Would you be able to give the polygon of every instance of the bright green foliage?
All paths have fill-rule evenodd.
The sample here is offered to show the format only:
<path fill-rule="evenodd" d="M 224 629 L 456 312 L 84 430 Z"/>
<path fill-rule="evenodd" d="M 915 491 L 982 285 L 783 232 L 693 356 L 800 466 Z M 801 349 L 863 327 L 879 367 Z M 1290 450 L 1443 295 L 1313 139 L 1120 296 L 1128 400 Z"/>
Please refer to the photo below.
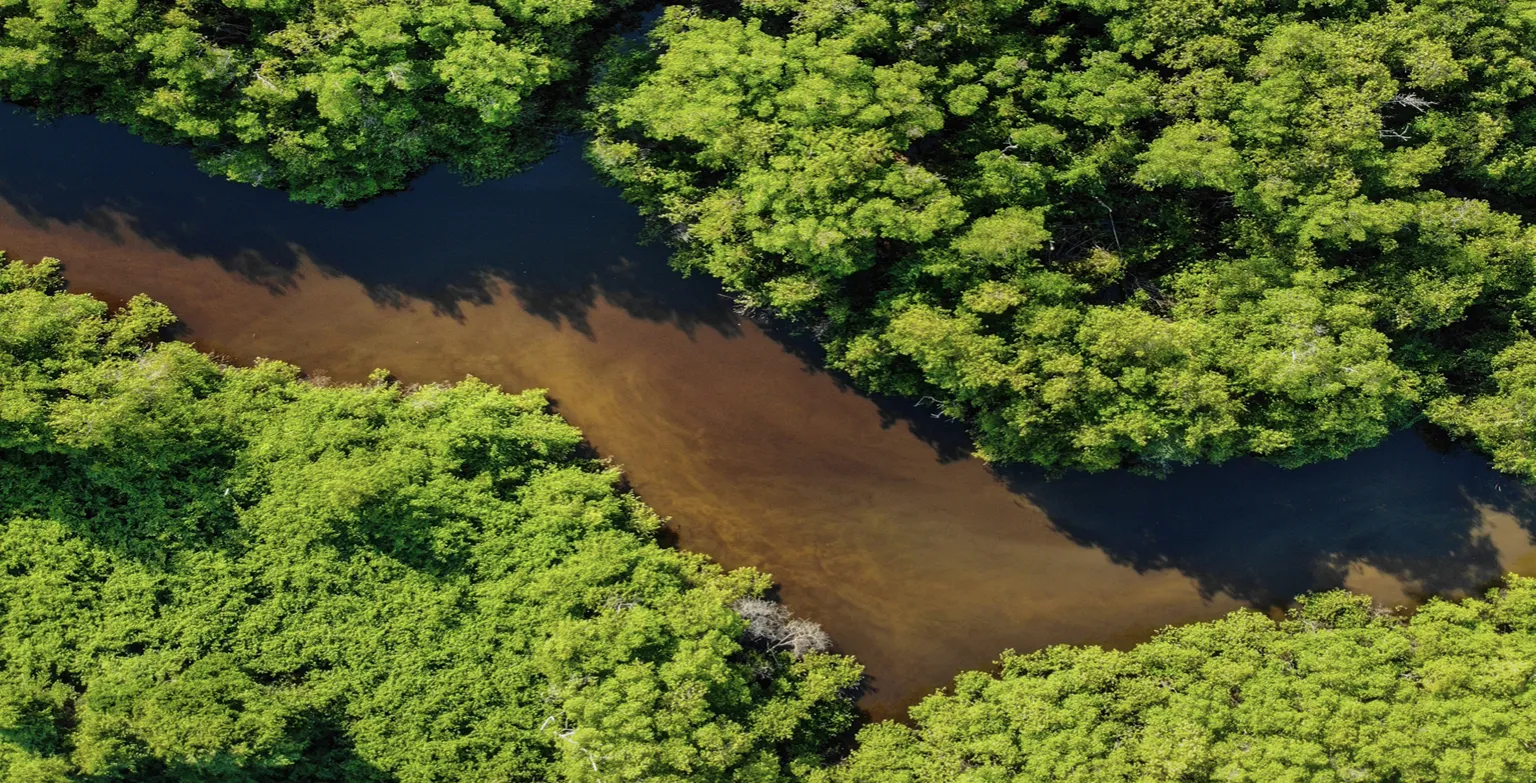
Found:
<path fill-rule="evenodd" d="M 1536 233 L 1522 215 L 1536 188 L 1536 6 L 1522 1 L 991 0 L 743 0 L 732 17 L 715 4 L 671 8 L 644 49 L 616 62 L 594 92 L 600 129 L 590 157 L 652 215 L 677 226 L 680 264 L 716 275 L 748 303 L 805 319 L 830 350 L 830 362 L 870 389 L 936 400 L 942 413 L 971 422 L 982 457 L 1063 468 L 1152 470 L 1255 453 L 1286 466 L 1346 455 L 1423 415 L 1476 439 L 1507 469 L 1536 478 L 1536 419 L 1528 415 L 1536 321 Z"/>
<path fill-rule="evenodd" d="M 172 318 L 165 308 L 141 297 L 116 314 L 93 298 L 61 293 L 51 264 L 0 266 L 0 780 L 365 781 L 776 781 L 818 765 L 830 739 L 852 726 L 847 692 L 861 674 L 848 658 L 815 652 L 793 655 L 744 640 L 748 625 L 731 604 L 765 590 L 767 577 L 747 569 L 726 574 L 703 558 L 656 545 L 657 517 L 631 495 L 616 491 L 617 473 L 575 455 L 581 434 L 550 413 L 540 391 L 509 395 L 478 381 L 405 390 L 383 378 L 363 387 L 320 387 L 281 362 L 223 368 L 185 344 L 155 339 Z"/>
<path fill-rule="evenodd" d="M 1506 589 L 1461 604 L 1433 601 L 1409 621 L 1373 613 L 1368 599 L 1339 591 L 1311 596 L 1278 625 L 1260 614 L 1243 610 L 1221 620 L 1169 629 L 1129 652 L 1059 646 L 1029 655 L 1004 654 L 999 676 L 970 672 L 959 677 L 952 693 L 932 696 L 913 710 L 914 729 L 887 722 L 864 729 L 851 759 L 821 779 L 826 783 L 1112 783 L 1119 781 L 1232 781 L 1236 783 L 1471 783 L 1519 782 L 1536 779 L 1536 580 L 1511 577 Z"/>
<path fill-rule="evenodd" d="M 1372 611 L 1369 599 L 1337 591 L 1308 598 L 1280 625 L 1251 611 L 1169 630 L 1126 653 L 1063 646 L 1024 656 L 1005 653 L 999 677 L 972 671 L 913 710 L 913 727 L 887 722 L 864 727 L 847 759 L 834 759 L 854 721 L 848 694 L 861 675 L 852 659 L 823 653 L 820 630 L 760 597 L 768 580 L 751 569 L 725 573 L 702 557 L 657 546 L 655 514 L 616 487 L 617 474 L 576 456 L 580 433 L 548 412 L 541 392 L 507 395 L 478 381 L 403 390 L 380 371 L 366 387 L 319 387 L 278 361 L 231 369 L 157 333 L 174 320 L 165 308 L 141 296 L 114 314 L 94 298 L 60 293 L 55 263 L 0 265 L 0 781 L 469 782 L 1011 783 L 1217 780 L 1525 783 L 1536 778 L 1536 580 L 1514 577 L 1484 600 L 1432 601 L 1409 620 Z M 910 329 L 941 343 L 958 320 L 912 310 Z M 984 357 L 988 338 L 950 344 Z M 1135 324 L 1103 324 L 1104 341 L 1129 332 Z"/>
<path fill-rule="evenodd" d="M 291 0 L 0 0 L 0 98 L 59 112 L 92 111 L 158 141 L 193 145 L 206 171 L 243 182 L 290 189 L 295 198 L 334 206 L 403 187 L 409 177 L 434 162 L 446 161 L 473 179 L 502 175 L 544 155 L 563 83 L 579 74 L 597 44 L 597 29 L 634 0 L 326 0 L 320 3 Z"/>

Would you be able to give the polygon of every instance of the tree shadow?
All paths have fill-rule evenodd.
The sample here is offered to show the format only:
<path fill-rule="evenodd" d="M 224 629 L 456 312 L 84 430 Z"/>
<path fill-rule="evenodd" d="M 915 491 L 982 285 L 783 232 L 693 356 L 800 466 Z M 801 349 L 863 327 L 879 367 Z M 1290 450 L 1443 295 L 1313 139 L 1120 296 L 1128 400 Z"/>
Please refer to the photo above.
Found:
<path fill-rule="evenodd" d="M 442 166 L 425 173 L 408 190 L 384 196 L 351 209 L 335 210 L 288 201 L 286 194 L 230 182 L 200 172 L 187 150 L 154 145 L 89 117 L 62 117 L 43 125 L 23 110 L 0 104 L 0 197 L 38 226 L 53 221 L 82 226 L 122 244 L 135 235 L 187 257 L 206 257 L 278 294 L 296 285 L 299 267 L 308 260 L 327 273 L 356 279 L 380 305 L 404 306 L 411 299 L 426 300 L 441 315 L 461 318 L 464 306 L 489 303 L 500 293 L 511 293 L 529 313 L 592 336 L 585 316 L 601 300 L 637 318 L 674 325 L 689 332 L 704 326 L 729 337 L 738 335 L 737 317 L 712 280 L 682 277 L 668 268 L 666 248 L 637 246 L 644 220 L 611 189 L 599 182 L 582 156 L 581 138 L 563 138 L 550 158 L 516 176 L 467 188 Z"/>
<path fill-rule="evenodd" d="M 1504 574 L 1500 553 L 1485 525 L 1485 512 L 1511 514 L 1531 542 L 1536 543 L 1536 488 L 1496 471 L 1484 456 L 1463 448 L 1437 428 L 1424 426 L 1395 434 L 1380 445 L 1342 459 L 1288 470 L 1250 457 L 1223 464 L 1179 468 L 1163 479 L 1120 471 L 1092 474 L 1075 472 L 1054 476 L 1028 465 L 992 465 L 987 468 L 1011 492 L 1043 511 L 1054 528 L 1078 545 L 1103 550 L 1113 562 L 1142 572 L 1173 569 L 1191 578 L 1207 601 L 1221 592 L 1264 609 L 1283 607 L 1301 593 L 1343 587 L 1353 568 L 1365 565 L 1400 581 L 1411 598 L 1471 594 L 1497 583 Z M 843 390 L 859 394 L 877 405 L 883 429 L 900 426 L 933 450 L 937 463 L 946 464 L 971 458 L 972 442 L 965 424 L 942 416 L 931 403 L 859 391 L 845 374 L 825 368 L 825 352 L 802 327 L 770 321 L 759 325 L 787 351 L 801 360 L 807 372 L 828 374 Z"/>
<path fill-rule="evenodd" d="M 151 759 L 139 764 L 129 773 L 132 780 L 152 783 L 393 783 L 398 778 L 359 756 L 339 717 L 310 710 L 289 720 L 284 744 L 298 751 L 280 761 L 237 757 L 226 750 L 198 760 L 174 759 Z M 32 756 L 44 759 L 66 757 L 71 753 L 68 735 L 74 730 L 75 718 L 73 707 L 66 704 L 66 710 L 56 714 L 36 709 L 23 710 L 15 724 L 0 731 L 0 737 Z M 89 780 L 124 779 L 121 772 L 107 776 L 89 776 Z"/>
<path fill-rule="evenodd" d="M 359 756 L 338 715 L 311 714 L 306 717 L 300 729 L 308 738 L 300 757 L 291 765 L 269 765 L 257 768 L 252 778 L 263 783 L 394 783 L 396 777 Z"/>
<path fill-rule="evenodd" d="M 1075 472 L 1050 480 L 1042 471 L 1016 467 L 993 468 L 1008 487 L 1045 511 L 1054 527 L 1076 543 L 1101 549 L 1115 562 L 1143 571 L 1173 568 L 1190 577 L 1207 598 L 1221 592 L 1264 608 L 1283 606 L 1302 592 L 1343 587 L 1353 565 L 1369 566 L 1402 581 L 1410 596 L 1465 594 L 1493 585 L 1504 574 L 1499 552 L 1484 523 L 1484 510 L 1513 514 L 1528 536 L 1536 519 L 1536 491 L 1493 470 L 1485 458 L 1460 448 L 1435 448 L 1420 434 L 1405 430 L 1379 446 L 1340 460 L 1288 470 L 1252 459 L 1181 469 L 1162 479 L 1120 472 L 1089 475 Z"/>
<path fill-rule="evenodd" d="M 0 195 L 33 221 L 80 224 L 122 243 L 135 234 L 185 255 L 211 257 L 232 273 L 260 282 L 278 294 L 293 286 L 303 261 L 362 282 L 380 304 L 398 306 L 425 299 L 446 317 L 509 292 L 530 313 L 590 335 L 586 316 L 601 300 L 645 320 L 739 335 L 738 317 L 714 281 L 683 277 L 667 266 L 667 248 L 636 246 L 645 221 L 611 189 L 598 182 L 581 156 L 579 139 L 566 139 L 549 159 L 518 176 L 466 189 L 446 170 L 431 171 L 406 190 L 342 212 L 289 202 L 284 194 L 217 180 L 197 170 L 185 150 L 157 147 L 87 117 L 68 117 L 42 128 L 27 114 L 0 106 Z M 1499 577 L 1498 552 L 1481 524 L 1483 507 L 1513 513 L 1527 532 L 1536 519 L 1530 490 L 1497 473 L 1480 457 L 1401 432 L 1381 446 L 1342 460 L 1290 471 L 1252 460 L 1178 470 L 1165 480 L 1115 473 L 1047 478 L 1041 471 L 1014 467 L 993 470 L 1009 489 L 1043 510 L 1065 536 L 1138 570 L 1176 569 L 1192 578 L 1209 597 L 1221 591 L 1264 607 L 1283 604 L 1298 593 L 1342 585 L 1353 564 L 1369 565 L 1429 594 L 1472 590 Z M 921 402 L 869 394 L 886 428 L 904 425 L 944 463 L 967 459 L 972 446 L 965 428 Z M 842 388 L 852 390 L 845 375 L 825 369 L 825 355 L 812 336 L 786 323 L 765 322 L 763 329 L 811 373 L 825 373 Z"/>
<path fill-rule="evenodd" d="M 1053 527 L 1078 545 L 1103 550 L 1114 562 L 1142 572 L 1175 569 L 1192 579 L 1206 600 L 1221 592 L 1261 608 L 1283 607 L 1301 593 L 1342 587 L 1355 566 L 1369 566 L 1400 581 L 1411 598 L 1470 594 L 1497 583 L 1505 573 L 1498 549 L 1485 526 L 1485 511 L 1512 515 L 1531 542 L 1536 543 L 1536 488 L 1496 471 L 1485 457 L 1462 447 L 1437 427 L 1424 426 L 1395 434 L 1378 446 L 1341 459 L 1288 470 L 1250 457 L 1223 464 L 1179 468 L 1163 479 L 1121 471 L 1057 475 L 1026 465 L 991 465 L 987 469 L 1013 493 L 1043 511 Z M 936 462 L 946 464 L 972 458 L 972 440 L 964 423 L 942 416 L 931 403 L 859 391 L 845 374 L 825 368 L 825 352 L 802 327 L 766 321 L 760 326 L 811 372 L 828 374 L 845 392 L 857 393 L 876 404 L 883 428 L 901 426 L 933 450 Z"/>
<path fill-rule="evenodd" d="M 883 430 L 905 425 L 911 435 L 933 449 L 937 463 L 946 464 L 971 458 L 973 450 L 972 440 L 964 424 L 942 415 L 930 400 L 915 400 L 889 395 L 869 392 L 858 387 L 845 372 L 827 367 L 827 352 L 801 324 L 754 316 L 753 322 L 786 352 L 800 360 L 804 372 L 828 377 L 840 391 L 859 395 L 875 404 Z"/>
<path fill-rule="evenodd" d="M 398 778 L 359 756 L 339 717 L 311 712 L 293 721 L 288 732 L 294 743 L 303 747 L 296 758 L 285 759 L 283 763 L 236 761 L 222 755 L 196 763 L 183 761 L 159 762 L 135 773 L 134 780 L 186 783 L 214 783 L 221 780 L 230 783 L 394 783 Z"/>

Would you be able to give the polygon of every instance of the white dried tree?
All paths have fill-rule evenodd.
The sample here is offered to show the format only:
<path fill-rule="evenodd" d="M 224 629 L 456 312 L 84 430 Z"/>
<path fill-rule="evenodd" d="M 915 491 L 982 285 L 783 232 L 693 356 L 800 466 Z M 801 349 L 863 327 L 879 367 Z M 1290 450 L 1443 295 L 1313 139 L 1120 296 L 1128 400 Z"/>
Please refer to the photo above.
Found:
<path fill-rule="evenodd" d="M 831 639 L 816 622 L 800 618 L 796 618 L 780 603 L 759 598 L 743 598 L 733 603 L 733 608 L 748 624 L 744 635 L 750 640 L 762 644 L 771 651 L 785 651 L 798 658 L 812 652 L 823 652 L 831 649 Z"/>

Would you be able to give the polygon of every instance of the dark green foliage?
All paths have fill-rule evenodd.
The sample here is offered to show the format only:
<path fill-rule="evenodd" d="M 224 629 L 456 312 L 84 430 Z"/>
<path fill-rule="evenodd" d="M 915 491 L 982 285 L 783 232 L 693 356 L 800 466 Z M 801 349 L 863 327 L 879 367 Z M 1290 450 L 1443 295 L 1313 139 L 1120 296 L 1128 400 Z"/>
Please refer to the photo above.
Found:
<path fill-rule="evenodd" d="M 316 387 L 282 362 L 223 368 L 185 344 L 156 339 L 171 315 L 142 297 L 115 314 L 92 297 L 57 293 L 56 264 L 0 266 L 0 778 L 7 781 L 118 780 L 251 781 L 774 781 L 821 764 L 820 750 L 851 726 L 851 705 L 843 695 L 860 677 L 852 660 L 817 652 L 792 655 L 742 641 L 748 625 L 731 604 L 767 588 L 766 576 L 747 570 L 725 573 L 703 558 L 656 545 L 657 517 L 631 495 L 615 492 L 616 473 L 576 456 L 580 433 L 548 412 L 541 391 L 510 395 L 477 381 L 407 390 L 382 380 L 364 387 Z"/>
<path fill-rule="evenodd" d="M 408 178 L 434 162 L 446 161 L 472 179 L 502 175 L 545 154 L 568 82 L 582 73 L 605 25 L 634 0 L 321 0 L 0 0 L 0 98 L 59 112 L 93 112 L 158 141 L 193 145 L 206 171 L 243 182 L 289 189 L 296 199 L 333 205 L 360 200 L 406 185 Z"/>
<path fill-rule="evenodd" d="M 1368 599 L 1339 592 L 1311 596 L 1280 625 L 1254 612 L 1237 612 L 1222 620 L 1170 629 L 1128 652 L 1060 647 L 1025 656 L 1005 654 L 999 677 L 969 672 L 958 679 L 952 694 L 933 696 L 913 710 L 915 728 L 883 723 L 861 731 L 859 748 L 846 763 L 821 779 L 826 783 L 1111 783 L 1127 781 L 1442 783 L 1536 780 L 1536 580 L 1511 578 L 1506 588 L 1464 603 L 1431 602 L 1409 622 L 1373 613 Z"/>
<path fill-rule="evenodd" d="M 1523 216 L 1536 187 L 1536 5 L 1500 0 L 1309 2 L 1234 0 L 931 0 L 743 0 L 738 5 L 672 8 L 652 36 L 654 47 L 619 60 L 595 89 L 599 130 L 591 158 L 650 213 L 675 226 L 681 266 L 715 274 L 748 303 L 802 318 L 828 346 L 832 362 L 870 389 L 932 399 L 944 414 L 971 422 L 983 457 L 1094 471 L 1129 465 L 1146 471 L 1255 453 L 1286 466 L 1343 456 L 1422 416 L 1478 441 L 1503 469 L 1536 478 L 1536 419 L 1531 416 L 1536 235 Z"/>

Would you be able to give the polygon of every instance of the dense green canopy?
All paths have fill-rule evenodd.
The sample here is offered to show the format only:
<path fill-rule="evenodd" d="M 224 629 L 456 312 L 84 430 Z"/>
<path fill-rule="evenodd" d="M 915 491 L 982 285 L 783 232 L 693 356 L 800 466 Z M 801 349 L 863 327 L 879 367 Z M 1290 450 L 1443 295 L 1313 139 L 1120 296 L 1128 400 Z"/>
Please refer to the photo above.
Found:
<path fill-rule="evenodd" d="M 749 570 L 725 573 L 702 557 L 657 546 L 655 514 L 616 486 L 617 474 L 577 455 L 580 433 L 547 412 L 541 392 L 508 395 L 477 381 L 405 390 L 380 374 L 368 386 L 331 387 L 305 381 L 282 362 L 224 368 L 184 344 L 155 339 L 171 314 L 142 296 L 115 313 L 93 298 L 59 292 L 55 263 L 0 265 L 0 780 L 39 783 L 70 781 L 626 782 L 989 783 L 1008 781 L 1358 781 L 1386 783 L 1526 783 L 1536 777 L 1536 580 L 1514 578 L 1483 600 L 1431 602 L 1410 620 L 1373 611 L 1368 599 L 1337 591 L 1308 598 L 1280 625 L 1253 611 L 1169 630 L 1126 653 L 1067 646 L 1003 659 L 1000 676 L 971 672 L 912 711 L 913 725 L 867 725 L 843 760 L 858 664 L 832 654 L 817 626 L 762 598 L 767 577 Z"/>
<path fill-rule="evenodd" d="M 1373 612 L 1368 599 L 1339 592 L 1313 595 L 1279 625 L 1254 612 L 1237 612 L 1222 620 L 1171 629 L 1126 653 L 1064 646 L 1025 656 L 1004 655 L 1000 677 L 971 673 L 960 676 L 952 694 L 935 695 L 913 710 L 915 728 L 883 723 L 863 730 L 851 759 L 823 779 L 837 783 L 1114 783 L 1122 781 L 1228 781 L 1232 783 L 1486 783 L 1536 780 L 1536 579 L 1512 579 L 1505 589 L 1461 604 L 1433 601 L 1409 622 Z"/>
<path fill-rule="evenodd" d="M 680 266 L 720 277 L 746 304 L 802 320 L 829 348 L 830 362 L 868 389 L 906 395 L 972 425 L 979 455 L 1061 469 L 1164 468 L 1254 453 L 1287 466 L 1346 455 L 1421 417 L 1478 442 L 1502 469 L 1536 478 L 1535 238 L 1523 203 L 1536 192 L 1536 7 L 1525 0 L 867 0 L 745 0 L 672 6 L 646 46 L 604 60 L 597 52 L 635 0 L 413 0 L 306 2 L 287 0 L 0 0 L 0 98 L 57 111 L 93 111 L 158 140 L 192 145 L 209 171 L 335 206 L 399 187 L 430 162 L 445 161 L 476 178 L 504 173 L 541 156 L 555 127 L 569 127 L 587 76 L 596 71 L 593 161 L 674 233 Z"/>
<path fill-rule="evenodd" d="M 829 739 L 852 726 L 847 691 L 860 675 L 851 659 L 827 654 L 819 629 L 756 597 L 769 585 L 751 569 L 725 573 L 699 556 L 657 546 L 655 513 L 615 487 L 617 474 L 577 455 L 580 433 L 547 412 L 542 392 L 507 395 L 479 381 L 406 390 L 383 380 L 365 387 L 324 387 L 301 381 L 291 365 L 223 368 L 185 344 L 154 339 L 171 315 L 142 296 L 115 314 L 91 297 L 58 293 L 53 264 L 30 267 L 0 264 L 0 780 L 33 783 L 76 780 L 499 782 L 516 781 L 772 781 L 818 764 Z"/>
<path fill-rule="evenodd" d="M 682 266 L 718 276 L 745 301 L 805 320 L 830 350 L 830 361 L 868 388 L 930 400 L 945 414 L 971 422 L 983 457 L 1097 471 L 1127 465 L 1147 470 L 1256 453 L 1286 466 L 1345 455 L 1422 416 L 1478 441 L 1504 470 L 1536 477 L 1536 295 L 1536 236 L 1524 213 L 1536 186 L 1536 6 L 1522 0 L 926 0 L 744 0 L 670 9 L 646 49 L 613 64 L 595 92 L 600 130 L 591 157 L 635 200 L 674 228 Z"/>
<path fill-rule="evenodd" d="M 473 179 L 503 175 L 542 156 L 549 144 L 560 95 L 591 59 L 603 25 L 635 0 L 239 0 L 0 0 L 0 98 L 59 112 L 95 112 L 158 141 L 193 145 L 207 171 L 243 182 L 290 189 L 296 199 L 338 205 L 399 188 L 429 164 L 444 160 Z"/>

